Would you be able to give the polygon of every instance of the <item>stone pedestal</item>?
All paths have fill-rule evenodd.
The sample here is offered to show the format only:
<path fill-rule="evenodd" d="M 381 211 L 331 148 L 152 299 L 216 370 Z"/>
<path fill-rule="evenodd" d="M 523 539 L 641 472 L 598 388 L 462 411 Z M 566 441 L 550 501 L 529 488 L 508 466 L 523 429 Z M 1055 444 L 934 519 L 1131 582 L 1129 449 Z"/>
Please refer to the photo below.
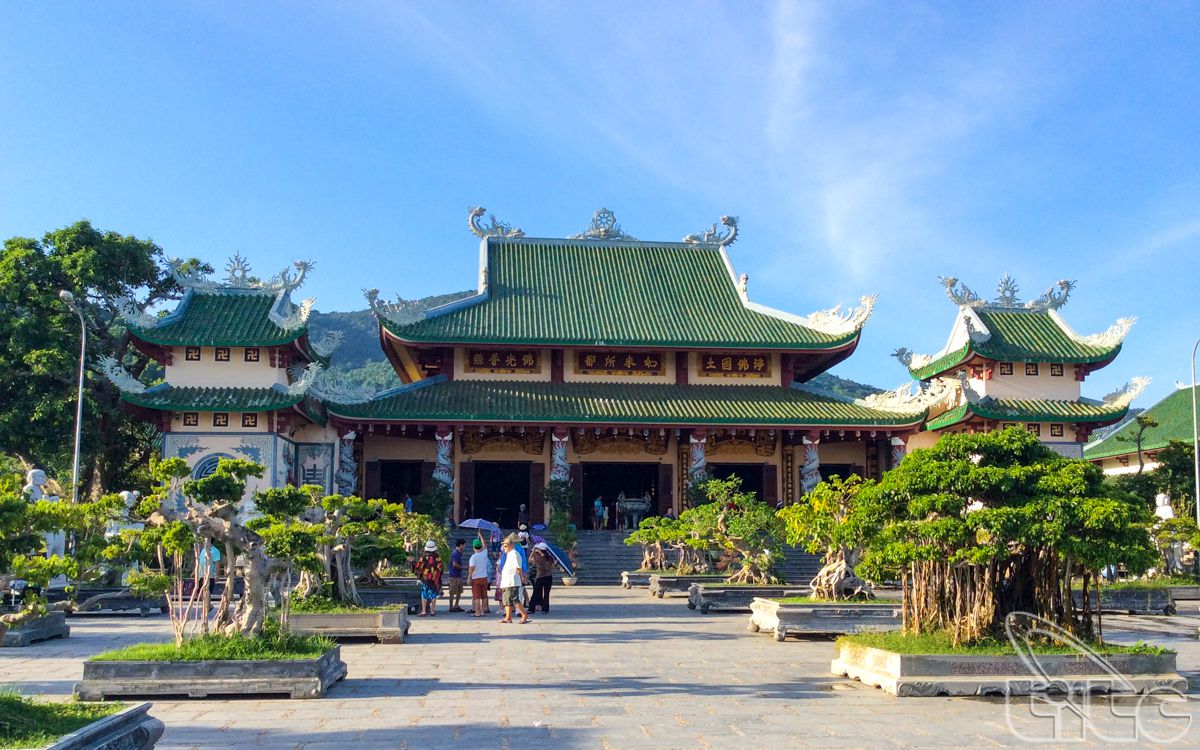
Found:
<path fill-rule="evenodd" d="M 57 638 L 64 638 L 69 637 L 70 629 L 66 622 L 65 612 L 52 612 L 41 617 L 26 620 L 15 626 L 11 626 L 4 634 L 0 646 L 7 647 L 24 647 L 36 642 Z"/>
<path fill-rule="evenodd" d="M 711 610 L 742 612 L 749 612 L 753 601 L 758 598 L 771 599 L 804 596 L 811 590 L 806 586 L 766 585 L 762 586 L 724 586 L 720 584 L 709 584 L 693 583 L 689 588 L 688 608 L 706 614 Z"/>
<path fill-rule="evenodd" d="M 902 617 L 899 604 L 885 602 L 861 604 L 824 603 L 804 604 L 785 604 L 765 598 L 755 598 L 750 605 L 751 615 L 748 629 L 752 632 L 772 632 L 776 641 L 783 641 L 789 635 L 835 635 L 896 630 L 902 626 Z"/>
<path fill-rule="evenodd" d="M 648 583 L 648 591 L 650 595 L 659 598 L 663 598 L 667 595 L 684 595 L 688 594 L 690 587 L 693 583 L 706 583 L 719 584 L 725 582 L 725 575 L 707 575 L 679 576 L 655 574 L 651 574 Z"/>
<path fill-rule="evenodd" d="M 154 747 L 163 734 L 164 724 L 147 713 L 153 704 L 143 703 L 125 709 L 117 713 L 99 720 L 61 738 L 44 750 L 148 750 Z"/>
<path fill-rule="evenodd" d="M 410 624 L 406 608 L 393 610 L 355 613 L 291 613 L 288 618 L 288 629 L 300 635 L 320 635 L 332 638 L 374 638 L 383 644 L 402 644 L 409 630 Z"/>
<path fill-rule="evenodd" d="M 130 695 L 141 696 L 201 698 L 220 695 L 283 695 L 294 699 L 323 697 L 330 686 L 346 677 L 347 666 L 340 658 L 340 647 L 335 647 L 316 659 L 287 660 L 205 661 L 190 662 L 174 661 L 89 661 L 84 663 L 83 679 L 74 685 L 74 693 L 80 700 L 97 701 Z"/>

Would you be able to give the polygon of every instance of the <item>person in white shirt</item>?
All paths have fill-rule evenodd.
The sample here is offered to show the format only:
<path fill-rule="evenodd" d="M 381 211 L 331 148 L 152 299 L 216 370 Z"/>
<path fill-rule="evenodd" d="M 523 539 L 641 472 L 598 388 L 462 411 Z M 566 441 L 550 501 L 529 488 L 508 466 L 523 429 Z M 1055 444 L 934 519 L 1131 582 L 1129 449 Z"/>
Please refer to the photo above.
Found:
<path fill-rule="evenodd" d="M 472 542 L 473 553 L 468 562 L 468 578 L 471 586 L 473 611 L 471 616 L 478 617 L 484 617 L 486 610 L 487 602 L 490 561 L 486 550 L 481 540 L 477 538 Z"/>
<path fill-rule="evenodd" d="M 502 545 L 502 560 L 501 575 L 502 603 L 504 607 L 504 617 L 499 621 L 505 623 L 511 623 L 512 610 L 515 606 L 521 616 L 519 624 L 527 624 L 530 620 L 521 598 L 521 587 L 528 584 L 527 576 L 522 566 L 522 559 L 519 553 L 514 550 L 514 544 L 510 539 L 506 539 Z"/>

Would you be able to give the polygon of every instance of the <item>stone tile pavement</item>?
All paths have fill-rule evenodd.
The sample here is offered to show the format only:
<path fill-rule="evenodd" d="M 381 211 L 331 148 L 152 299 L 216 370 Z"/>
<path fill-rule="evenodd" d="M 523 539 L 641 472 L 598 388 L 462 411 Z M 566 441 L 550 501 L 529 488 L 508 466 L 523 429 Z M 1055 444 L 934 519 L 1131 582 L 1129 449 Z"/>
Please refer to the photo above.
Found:
<path fill-rule="evenodd" d="M 415 618 L 408 642 L 392 646 L 358 642 L 342 646 L 350 677 L 321 700 L 218 700 L 156 701 L 152 713 L 168 725 L 159 748 L 440 748 L 472 746 L 494 748 L 762 748 L 1023 747 L 1029 744 L 1009 729 L 1003 700 L 950 698 L 898 699 L 827 674 L 833 645 L 827 640 L 774 642 L 770 636 L 745 632 L 746 615 L 700 615 L 687 609 L 683 599 L 655 600 L 642 591 L 603 587 L 556 588 L 553 613 L 522 627 L 442 612 L 436 619 Z M 71 639 L 0 651 L 0 682 L 27 693 L 66 697 L 81 674 L 81 660 L 92 653 L 137 641 L 170 639 L 166 616 L 149 616 L 94 616 L 73 618 Z M 1200 672 L 1200 643 L 1194 637 L 1199 611 L 1170 618 L 1106 617 L 1109 639 L 1124 642 L 1149 639 L 1179 650 L 1181 671 Z M 1116 707 L 1096 707 L 1092 716 L 1102 731 L 1116 737 L 1129 730 L 1131 722 L 1115 714 L 1132 712 L 1136 702 L 1124 701 Z M 1046 719 L 1031 719 L 1027 705 L 1016 711 L 1016 726 L 1030 736 L 1045 737 Z M 1176 747 L 1195 747 L 1200 736 L 1198 723 Z M 1163 709 L 1195 716 L 1197 702 Z M 1165 732 L 1177 725 L 1160 718 L 1144 725 Z M 1105 744 L 1094 736 L 1075 747 Z M 1156 746 L 1144 738 L 1128 747 Z"/>

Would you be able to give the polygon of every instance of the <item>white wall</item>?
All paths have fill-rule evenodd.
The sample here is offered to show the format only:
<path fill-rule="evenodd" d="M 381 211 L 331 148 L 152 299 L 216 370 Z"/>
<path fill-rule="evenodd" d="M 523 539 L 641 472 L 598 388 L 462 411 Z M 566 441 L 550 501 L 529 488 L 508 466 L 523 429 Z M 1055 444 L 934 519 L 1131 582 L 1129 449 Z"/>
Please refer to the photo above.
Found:
<path fill-rule="evenodd" d="M 999 375 L 999 362 L 991 380 L 971 379 L 970 383 L 973 389 L 981 395 L 1001 399 L 1039 399 L 1077 401 L 1080 397 L 1080 383 L 1074 379 L 1074 365 L 1064 363 L 1062 376 L 1050 376 L 1051 365 L 1046 363 L 1038 363 L 1039 374 L 1035 376 L 1025 376 L 1025 364 L 1017 361 L 1013 366 L 1013 375 Z"/>
<path fill-rule="evenodd" d="M 286 368 L 270 367 L 270 347 L 259 347 L 260 362 L 244 362 L 244 347 L 230 347 L 230 360 L 226 362 L 215 362 L 215 347 L 201 347 L 200 361 L 186 361 L 186 347 L 172 347 L 172 364 L 165 367 L 165 380 L 173 386 L 188 387 L 234 387 L 251 388 L 270 387 L 277 383 L 288 384 Z"/>

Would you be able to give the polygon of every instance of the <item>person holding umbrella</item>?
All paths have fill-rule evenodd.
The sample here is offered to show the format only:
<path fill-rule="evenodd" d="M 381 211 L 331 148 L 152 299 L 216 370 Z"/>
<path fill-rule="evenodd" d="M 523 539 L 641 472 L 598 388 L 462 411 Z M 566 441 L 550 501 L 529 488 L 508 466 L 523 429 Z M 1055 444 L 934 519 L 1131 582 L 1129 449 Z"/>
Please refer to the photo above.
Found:
<path fill-rule="evenodd" d="M 534 572 L 533 593 L 530 602 L 530 613 L 536 613 L 539 604 L 542 608 L 542 612 L 548 615 L 550 591 L 552 586 L 554 569 L 557 563 L 550 551 L 549 546 L 544 542 L 536 542 L 530 561 Z"/>

